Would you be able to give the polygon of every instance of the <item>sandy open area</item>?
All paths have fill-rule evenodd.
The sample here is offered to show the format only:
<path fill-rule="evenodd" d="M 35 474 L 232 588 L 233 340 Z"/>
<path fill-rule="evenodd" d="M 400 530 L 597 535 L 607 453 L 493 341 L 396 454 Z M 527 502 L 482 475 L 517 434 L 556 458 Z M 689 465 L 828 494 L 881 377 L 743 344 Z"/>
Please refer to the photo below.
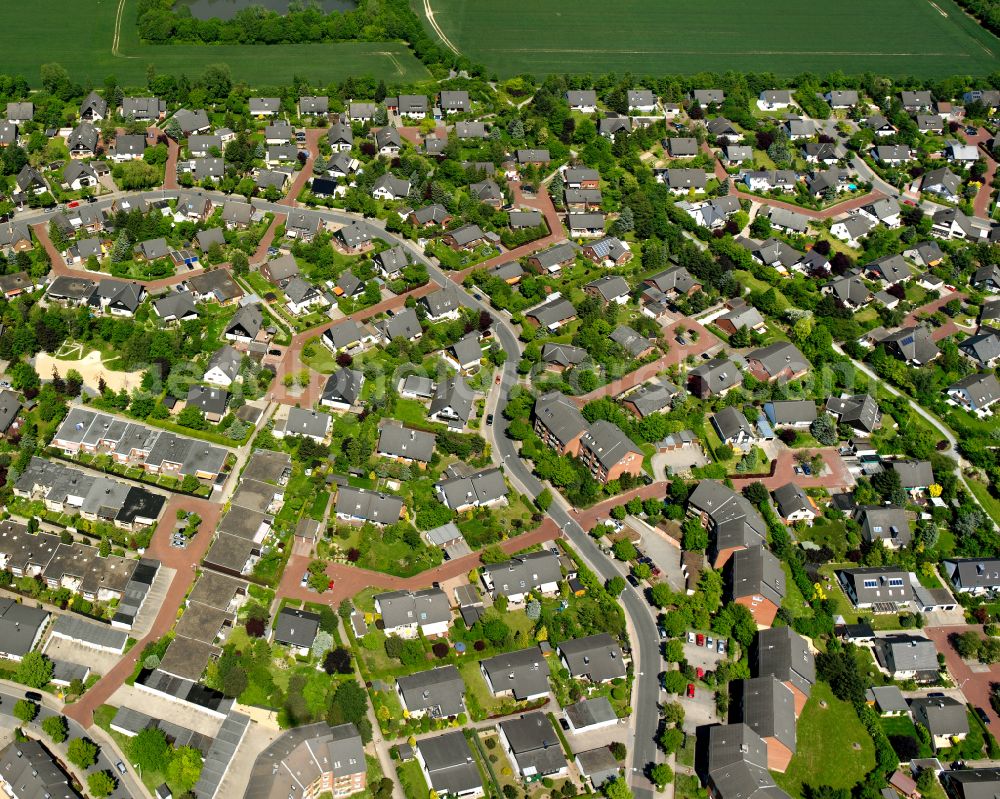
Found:
<path fill-rule="evenodd" d="M 107 386 L 115 391 L 119 391 L 124 388 L 130 391 L 141 383 L 142 371 L 127 372 L 111 370 L 103 364 L 100 352 L 94 350 L 80 360 L 67 360 L 56 358 L 45 352 L 39 352 L 36 357 L 35 368 L 41 379 L 46 382 L 51 379 L 53 370 L 57 370 L 64 379 L 70 369 L 74 369 L 81 374 L 86 386 L 96 392 L 99 380 L 102 376 Z"/>

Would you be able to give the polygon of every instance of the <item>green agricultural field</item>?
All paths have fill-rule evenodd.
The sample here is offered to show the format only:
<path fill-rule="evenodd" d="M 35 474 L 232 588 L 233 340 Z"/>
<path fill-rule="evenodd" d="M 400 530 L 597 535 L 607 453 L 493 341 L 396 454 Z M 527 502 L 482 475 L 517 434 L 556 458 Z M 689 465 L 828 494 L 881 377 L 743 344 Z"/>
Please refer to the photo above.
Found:
<path fill-rule="evenodd" d="M 92 0 L 77 5 L 60 0 L 38 0 L 30 3 L 10 3 L 4 12 L 5 45 L 2 72 L 22 75 L 33 85 L 38 85 L 40 65 L 49 62 L 60 62 L 77 82 L 100 84 L 109 75 L 115 75 L 123 85 L 145 85 L 147 66 L 152 63 L 161 73 L 199 75 L 207 65 L 225 63 L 231 68 L 234 78 L 256 86 L 288 84 L 296 74 L 320 85 L 349 77 L 370 75 L 401 83 L 425 79 L 429 73 L 403 43 L 357 42 L 267 46 L 203 46 L 188 44 L 148 46 L 139 42 L 136 24 L 136 0 Z"/>
<path fill-rule="evenodd" d="M 713 3 L 692 3 L 681 0 L 626 0 L 611 7 L 601 0 L 514 0 L 503 4 L 481 0 L 411 0 L 425 21 L 430 10 L 429 28 L 471 59 L 502 75 L 558 73 L 597 74 L 613 71 L 641 76 L 706 71 L 768 71 L 789 76 L 805 72 L 824 74 L 837 70 L 930 78 L 959 74 L 984 75 L 996 69 L 1000 42 L 966 15 L 950 0 L 849 0 L 819 5 L 791 0 L 760 2 L 725 0 Z"/>

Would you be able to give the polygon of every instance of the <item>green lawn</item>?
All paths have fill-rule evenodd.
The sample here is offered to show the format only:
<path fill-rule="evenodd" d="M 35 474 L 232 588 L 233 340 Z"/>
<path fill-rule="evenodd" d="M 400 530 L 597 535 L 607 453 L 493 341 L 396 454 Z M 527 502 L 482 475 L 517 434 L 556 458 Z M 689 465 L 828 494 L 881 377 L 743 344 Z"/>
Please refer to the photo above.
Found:
<path fill-rule="evenodd" d="M 462 53 L 504 76 L 520 74 L 628 72 L 637 75 L 710 71 L 767 72 L 794 75 L 807 71 L 823 75 L 835 70 L 937 78 L 957 74 L 986 74 L 995 69 L 1000 42 L 968 18 L 951 0 L 932 3 L 921 0 L 885 0 L 875 6 L 866 0 L 850 0 L 832 5 L 806 6 L 794 0 L 778 0 L 765 4 L 726 0 L 709 6 L 673 0 L 629 0 L 610 15 L 601 0 L 584 0 L 570 9 L 557 0 L 514 0 L 513 5 L 489 3 L 484 0 L 429 0 L 434 17 L 444 34 Z M 423 3 L 411 0 L 411 5 L 421 14 Z M 823 30 L 819 46 L 809 46 Z"/>
<path fill-rule="evenodd" d="M 291 83 L 295 75 L 320 86 L 352 76 L 375 75 L 395 82 L 406 83 L 427 78 L 429 73 L 404 44 L 384 42 L 347 42 L 264 46 L 183 44 L 150 46 L 139 42 L 136 21 L 138 0 L 124 0 L 117 53 L 112 50 L 119 0 L 98 0 L 76 5 L 60 0 L 40 0 L 36 3 L 9 3 L 5 7 L 4 73 L 23 76 L 34 86 L 40 85 L 40 65 L 56 60 L 69 70 L 72 79 L 78 83 L 100 85 L 108 75 L 115 75 L 124 86 L 145 86 L 147 67 L 154 64 L 158 72 L 197 77 L 207 65 L 228 64 L 235 79 L 257 86 L 274 86 Z"/>
<path fill-rule="evenodd" d="M 1000 502 L 991 495 L 987 487 L 980 482 L 974 479 L 968 478 L 966 481 L 971 492 L 972 492 L 989 515 L 996 523 L 1000 524 Z"/>
<path fill-rule="evenodd" d="M 919 757 L 932 757 L 933 753 L 929 745 L 925 743 L 921 743 L 917 735 L 916 728 L 913 722 L 906 716 L 899 716 L 897 717 L 884 717 L 880 719 L 880 723 L 887 737 L 899 736 L 910 737 L 917 741 L 920 748 Z"/>
<path fill-rule="evenodd" d="M 396 764 L 397 776 L 400 784 L 407 799 L 426 799 L 431 794 L 419 765 L 415 759 L 410 761 Z"/>
<path fill-rule="evenodd" d="M 874 768 L 874 744 L 851 705 L 834 697 L 828 685 L 818 681 L 797 725 L 797 750 L 785 774 L 774 774 L 778 785 L 793 796 L 803 796 L 803 785 L 829 785 L 836 788 L 850 788 Z M 860 744 L 860 749 L 855 750 L 854 743 Z M 827 707 L 821 707 L 819 702 L 825 702 Z"/>

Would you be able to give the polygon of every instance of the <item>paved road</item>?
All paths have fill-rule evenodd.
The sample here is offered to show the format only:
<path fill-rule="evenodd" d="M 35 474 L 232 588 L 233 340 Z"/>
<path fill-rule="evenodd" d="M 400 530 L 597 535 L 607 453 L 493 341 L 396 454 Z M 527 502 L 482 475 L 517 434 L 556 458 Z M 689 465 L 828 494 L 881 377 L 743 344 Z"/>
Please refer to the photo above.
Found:
<path fill-rule="evenodd" d="M 110 799 L 134 799 L 138 797 L 149 797 L 149 793 L 133 773 L 130 764 L 126 764 L 128 772 L 123 777 L 115 767 L 121 756 L 114 748 L 113 742 L 99 729 L 89 732 L 75 720 L 67 715 L 70 736 L 61 744 L 54 744 L 41 729 L 41 724 L 46 718 L 62 715 L 62 703 L 51 695 L 44 693 L 38 717 L 27 726 L 13 717 L 13 709 L 17 701 L 24 697 L 24 687 L 6 680 L 0 680 L 0 715 L 7 717 L 3 722 L 25 727 L 59 757 L 68 768 L 86 785 L 86 775 L 107 769 L 116 778 L 117 784 Z M 71 765 L 66 758 L 66 751 L 69 743 L 73 738 L 89 738 L 100 747 L 97 762 L 88 770 L 82 771 Z"/>
<path fill-rule="evenodd" d="M 982 180 L 982 184 L 974 200 L 974 215 L 984 219 L 990 219 L 990 213 L 993 190 L 992 183 L 997 171 L 998 164 L 989 148 L 989 143 L 992 137 L 984 127 L 979 127 L 975 135 L 967 135 L 962 127 L 961 134 L 966 142 L 979 147 L 981 156 L 984 160 L 987 168 Z"/>
<path fill-rule="evenodd" d="M 939 653 L 944 653 L 949 671 L 954 679 L 956 685 L 962 692 L 969 703 L 984 710 L 989 718 L 989 728 L 993 735 L 1000 740 L 1000 717 L 990 704 L 991 684 L 1000 681 L 1000 664 L 995 664 L 983 671 L 973 672 L 954 649 L 949 641 L 950 635 L 973 631 L 982 635 L 983 627 L 976 625 L 925 628 L 924 632 L 933 640 Z"/>

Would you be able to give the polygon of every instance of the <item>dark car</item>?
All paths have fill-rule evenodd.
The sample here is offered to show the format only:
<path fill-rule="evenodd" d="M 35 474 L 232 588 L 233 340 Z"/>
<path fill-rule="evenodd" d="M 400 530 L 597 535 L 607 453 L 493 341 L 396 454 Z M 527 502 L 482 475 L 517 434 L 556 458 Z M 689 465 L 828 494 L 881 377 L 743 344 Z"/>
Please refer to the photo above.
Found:
<path fill-rule="evenodd" d="M 632 586 L 638 588 L 640 583 L 633 573 L 629 573 L 626 577 L 627 582 Z"/>
<path fill-rule="evenodd" d="M 494 421 L 494 413 L 489 413 L 486 420 L 487 425 L 493 425 Z"/>
<path fill-rule="evenodd" d="M 975 710 L 976 714 L 980 720 L 985 724 L 991 723 L 989 717 L 984 709 L 980 707 L 976 707 Z"/>
<path fill-rule="evenodd" d="M 26 691 L 24 695 L 25 699 L 36 702 L 42 702 L 42 697 L 41 693 L 34 691 Z"/>
<path fill-rule="evenodd" d="M 973 126 L 967 126 L 965 129 L 965 133 L 968 135 L 973 136 L 978 134 L 978 129 Z"/>

